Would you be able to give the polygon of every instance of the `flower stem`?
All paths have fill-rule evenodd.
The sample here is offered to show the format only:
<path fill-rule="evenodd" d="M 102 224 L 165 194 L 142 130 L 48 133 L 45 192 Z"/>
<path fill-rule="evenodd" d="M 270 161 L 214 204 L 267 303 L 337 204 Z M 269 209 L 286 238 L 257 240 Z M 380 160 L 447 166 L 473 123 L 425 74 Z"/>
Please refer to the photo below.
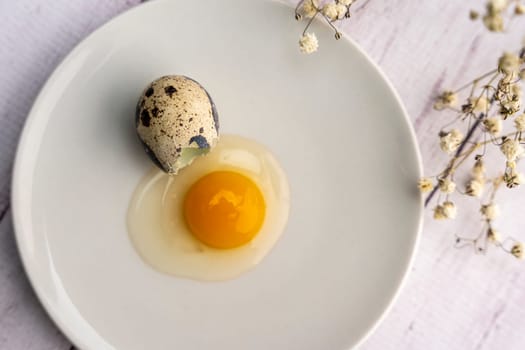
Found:
<path fill-rule="evenodd" d="M 483 118 L 478 118 L 473 124 L 468 131 L 466 136 L 456 151 L 454 158 L 455 159 L 460 157 L 465 147 L 470 140 L 473 136 L 476 130 L 480 124 Z M 434 187 L 425 200 L 424 206 L 427 207 L 431 200 L 435 195 L 438 189 L 438 186 Z M 454 168 L 454 162 L 452 162 L 443 173 L 446 178 Z"/>
<path fill-rule="evenodd" d="M 470 82 L 462 86 L 454 91 L 454 93 L 457 93 L 469 87 L 473 84 L 476 84 L 481 80 L 493 74 L 498 72 L 497 68 L 484 74 Z"/>

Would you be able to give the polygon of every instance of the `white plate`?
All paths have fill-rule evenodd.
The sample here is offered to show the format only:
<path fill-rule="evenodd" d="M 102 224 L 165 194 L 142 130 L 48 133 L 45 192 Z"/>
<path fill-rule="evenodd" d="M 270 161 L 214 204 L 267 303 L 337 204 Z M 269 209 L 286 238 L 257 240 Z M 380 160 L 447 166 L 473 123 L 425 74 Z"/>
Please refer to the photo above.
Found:
<path fill-rule="evenodd" d="M 313 25 L 320 39 L 320 51 L 310 56 L 300 55 L 296 44 L 304 24 L 294 21 L 292 8 L 266 1 L 224 0 L 177 1 L 159 0 L 140 6 L 111 21 L 82 42 L 55 71 L 39 96 L 27 120 L 16 160 L 12 198 L 17 241 L 25 267 L 36 293 L 53 319 L 69 338 L 82 349 L 156 349 L 266 349 L 346 349 L 356 345 L 377 324 L 398 291 L 412 259 L 420 227 L 421 199 L 414 186 L 421 172 L 416 142 L 400 100 L 379 70 L 351 41 L 333 41 L 333 32 L 321 24 Z M 236 279 L 218 283 L 198 282 L 161 274 L 143 262 L 130 243 L 124 222 L 132 191 L 151 165 L 134 135 L 134 107 L 140 92 L 150 80 L 167 73 L 185 74 L 201 82 L 213 96 L 220 114 L 222 131 L 250 137 L 268 146 L 281 162 L 288 175 L 292 192 L 292 208 L 286 233 L 258 267 Z"/>

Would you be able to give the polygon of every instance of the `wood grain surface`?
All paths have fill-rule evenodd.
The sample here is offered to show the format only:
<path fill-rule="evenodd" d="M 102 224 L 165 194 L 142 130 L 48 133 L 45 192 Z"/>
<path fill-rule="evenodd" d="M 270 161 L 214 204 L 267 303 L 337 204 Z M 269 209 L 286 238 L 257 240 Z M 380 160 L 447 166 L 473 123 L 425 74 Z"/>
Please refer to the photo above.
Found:
<path fill-rule="evenodd" d="M 472 210 L 463 209 L 455 223 L 445 224 L 432 221 L 428 211 L 416 260 L 405 287 L 391 311 L 372 336 L 362 345 L 362 349 L 474 349 L 525 349 L 525 264 L 494 249 L 483 255 L 476 255 L 469 249 L 458 250 L 453 247 L 454 232 L 471 234 L 482 226 L 475 215 L 476 200 L 467 203 Z M 23 271 L 15 244 L 9 202 L 11 174 L 14 155 L 21 128 L 37 93 L 60 60 L 84 37 L 117 14 L 139 4 L 140 0 L 0 0 L 0 273 L 0 350 L 66 350 L 74 348 L 49 319 L 36 298 Z M 479 22 L 472 22 L 467 18 L 471 7 L 482 9 L 484 1 L 387 0 L 358 0 L 352 19 L 343 25 L 343 30 L 356 40 L 389 77 L 405 104 L 419 139 L 426 173 L 434 174 L 444 166 L 446 158 L 437 148 L 436 137 L 439 130 L 453 116 L 432 111 L 432 98 L 440 89 L 458 86 L 493 68 L 500 53 L 505 50 L 513 51 L 520 47 L 525 33 L 525 18 L 513 20 L 509 33 L 495 34 L 487 32 Z M 502 194 L 504 216 L 496 222 L 501 231 L 525 240 L 521 218 L 525 205 L 524 190 Z"/>

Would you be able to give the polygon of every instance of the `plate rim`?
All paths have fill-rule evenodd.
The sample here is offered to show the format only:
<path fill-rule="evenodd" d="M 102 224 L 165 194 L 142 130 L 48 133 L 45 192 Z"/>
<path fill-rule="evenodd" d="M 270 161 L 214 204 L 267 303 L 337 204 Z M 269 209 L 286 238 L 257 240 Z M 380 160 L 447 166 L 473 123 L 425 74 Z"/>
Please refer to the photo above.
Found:
<path fill-rule="evenodd" d="M 20 202 L 21 194 L 24 190 L 21 175 L 27 154 L 26 148 L 30 146 L 32 142 L 29 138 L 30 131 L 38 118 L 38 112 L 45 103 L 51 87 L 58 79 L 69 62 L 75 59 L 86 45 L 90 45 L 92 38 L 130 13 L 142 10 L 147 7 L 156 6 L 172 0 L 158 0 L 149 2 L 145 2 L 125 10 L 105 22 L 79 41 L 56 66 L 42 86 L 29 111 L 23 125 L 17 145 L 14 159 L 11 183 L 11 203 L 13 227 L 17 250 L 19 254 L 25 274 L 38 300 L 53 323 L 72 344 L 80 349 L 91 350 L 93 345 L 86 337 L 81 336 L 82 329 L 69 325 L 60 310 L 52 306 L 37 280 L 38 274 L 30 260 L 28 250 L 22 243 L 23 222 L 22 211 L 27 210 Z M 419 247 L 422 233 L 424 212 L 423 198 L 420 194 L 417 218 L 417 223 L 413 237 L 413 242 L 404 271 L 395 287 L 395 291 L 381 313 L 361 337 L 350 349 L 359 348 L 373 334 L 388 315 L 405 287 Z M 417 165 L 417 176 L 421 178 L 423 171 L 423 165 L 421 153 L 414 127 L 401 97 L 388 77 L 374 60 L 346 32 L 340 32 L 343 40 L 354 48 L 371 66 L 379 75 L 394 98 L 402 113 L 404 122 L 407 126 Z M 270 2 L 293 9 L 292 5 L 284 0 L 251 0 L 262 2 Z M 329 27 L 327 22 L 316 20 L 325 27 Z"/>
<path fill-rule="evenodd" d="M 420 244 L 423 225 L 424 211 L 423 198 L 421 194 L 419 196 L 419 211 L 416 231 L 414 239 L 414 243 L 411 250 L 409 259 L 404 272 L 397 286 L 395 291 L 384 310 L 367 331 L 350 349 L 357 349 L 366 342 L 369 338 L 378 328 L 388 315 L 400 296 L 402 291 L 405 287 L 411 270 L 414 265 L 416 254 Z M 407 126 L 414 149 L 416 157 L 418 171 L 417 175 L 420 179 L 423 175 L 423 163 L 420 149 L 415 130 L 405 106 L 398 92 L 388 77 L 374 60 L 365 52 L 363 48 L 346 33 L 342 32 L 342 37 L 362 55 L 363 55 L 381 77 L 394 97 L 402 112 L 404 120 Z M 322 25 L 329 26 L 324 21 Z M 417 188 L 415 183 L 413 188 Z"/>

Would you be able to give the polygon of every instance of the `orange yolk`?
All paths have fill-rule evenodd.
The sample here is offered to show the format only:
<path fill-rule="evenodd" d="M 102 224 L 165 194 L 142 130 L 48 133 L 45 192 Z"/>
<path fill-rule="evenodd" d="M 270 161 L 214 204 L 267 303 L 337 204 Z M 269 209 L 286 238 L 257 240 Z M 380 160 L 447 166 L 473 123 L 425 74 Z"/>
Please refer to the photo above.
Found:
<path fill-rule="evenodd" d="M 246 176 L 230 171 L 216 171 L 206 175 L 193 184 L 186 194 L 183 211 L 185 220 L 189 228 L 196 238 L 208 246 L 221 249 L 229 249 L 241 246 L 251 241 L 259 231 L 264 221 L 266 208 L 264 198 L 260 190 L 254 182 Z"/>

